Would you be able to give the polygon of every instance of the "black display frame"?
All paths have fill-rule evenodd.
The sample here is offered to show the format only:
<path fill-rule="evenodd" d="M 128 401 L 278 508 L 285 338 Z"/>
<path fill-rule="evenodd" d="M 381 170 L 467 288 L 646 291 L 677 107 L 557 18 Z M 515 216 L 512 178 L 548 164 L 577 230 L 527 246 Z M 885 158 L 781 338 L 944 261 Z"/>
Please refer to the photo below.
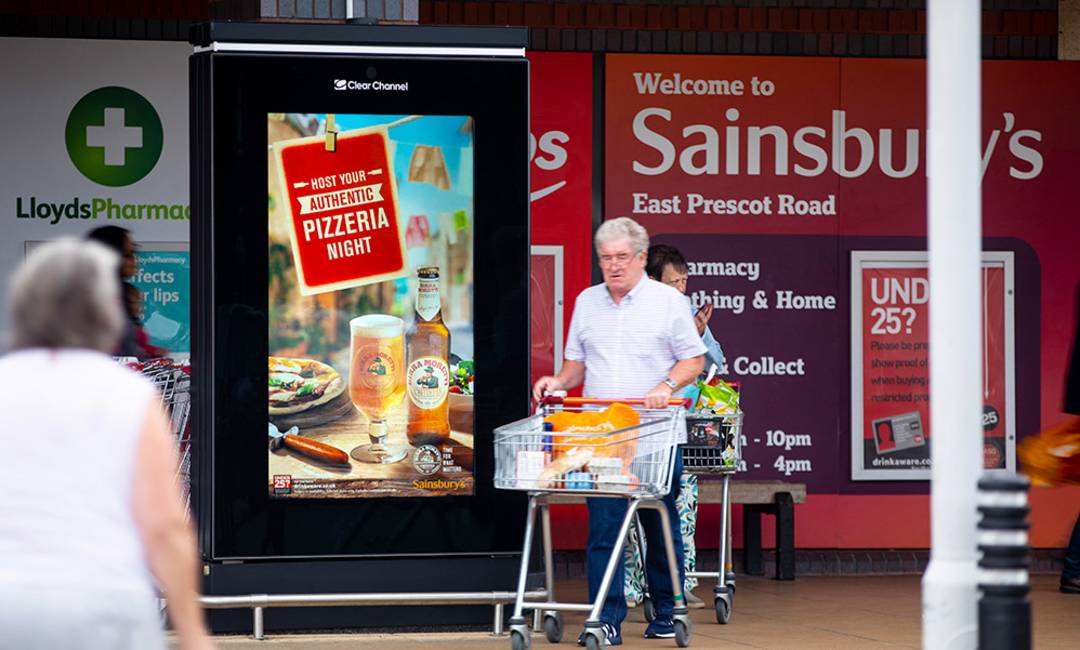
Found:
<path fill-rule="evenodd" d="M 492 432 L 499 425 L 529 415 L 528 61 L 522 56 L 398 56 L 393 54 L 259 53 L 206 50 L 191 56 L 193 367 L 193 502 L 205 561 L 323 558 L 490 555 L 521 552 L 525 509 L 523 494 L 494 490 Z M 474 117 L 474 339 L 477 352 L 475 490 L 474 496 L 353 499 L 274 499 L 268 495 L 266 442 L 267 316 L 267 114 L 285 112 L 464 115 Z M 334 79 L 372 79 L 409 84 L 409 92 L 364 93 L 334 90 Z"/>

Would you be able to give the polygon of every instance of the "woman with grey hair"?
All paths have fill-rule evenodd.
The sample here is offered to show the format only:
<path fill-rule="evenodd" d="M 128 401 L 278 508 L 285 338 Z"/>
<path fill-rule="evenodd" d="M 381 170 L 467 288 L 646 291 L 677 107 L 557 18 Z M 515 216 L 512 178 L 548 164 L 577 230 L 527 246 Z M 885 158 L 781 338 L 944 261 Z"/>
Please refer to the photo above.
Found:
<path fill-rule="evenodd" d="M 158 394 L 148 380 L 119 366 L 105 353 L 115 348 L 125 320 L 117 278 L 120 259 L 98 243 L 61 240 L 36 248 L 14 274 L 10 287 L 11 352 L 0 359 L 0 477 L 5 481 L 0 509 L 0 583 L 0 649 L 36 649 L 141 650 L 164 648 L 152 575 L 168 597 L 170 614 L 182 650 L 203 650 L 212 647 L 197 599 L 198 560 L 194 538 L 173 478 L 178 464 L 175 446 Z"/>

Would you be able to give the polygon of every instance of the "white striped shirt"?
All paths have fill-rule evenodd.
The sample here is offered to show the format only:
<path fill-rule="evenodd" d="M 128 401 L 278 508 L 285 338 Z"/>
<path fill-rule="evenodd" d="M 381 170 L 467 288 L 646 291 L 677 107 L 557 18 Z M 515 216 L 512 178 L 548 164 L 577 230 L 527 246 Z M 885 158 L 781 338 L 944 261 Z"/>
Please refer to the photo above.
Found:
<path fill-rule="evenodd" d="M 706 348 L 697 332 L 685 298 L 677 289 L 643 276 L 642 280 L 618 303 L 614 302 L 605 284 L 595 285 L 583 291 L 576 300 L 565 351 L 565 358 L 585 364 L 584 396 L 603 398 L 641 398 L 663 381 L 677 362 L 705 354 Z"/>

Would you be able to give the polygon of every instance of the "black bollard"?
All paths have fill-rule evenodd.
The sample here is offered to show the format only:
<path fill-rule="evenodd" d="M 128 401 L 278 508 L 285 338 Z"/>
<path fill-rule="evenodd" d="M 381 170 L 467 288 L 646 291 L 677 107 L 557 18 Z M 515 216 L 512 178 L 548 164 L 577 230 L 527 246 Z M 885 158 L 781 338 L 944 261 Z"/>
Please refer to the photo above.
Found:
<path fill-rule="evenodd" d="M 1031 608 L 1028 600 L 1029 586 L 1028 492 L 1029 482 L 1026 477 L 1011 475 L 988 475 L 978 481 L 977 506 L 981 516 L 977 531 L 977 548 L 981 555 L 978 564 L 978 587 L 981 593 L 978 612 L 980 650 L 1028 650 L 1032 647 L 1031 624 Z"/>

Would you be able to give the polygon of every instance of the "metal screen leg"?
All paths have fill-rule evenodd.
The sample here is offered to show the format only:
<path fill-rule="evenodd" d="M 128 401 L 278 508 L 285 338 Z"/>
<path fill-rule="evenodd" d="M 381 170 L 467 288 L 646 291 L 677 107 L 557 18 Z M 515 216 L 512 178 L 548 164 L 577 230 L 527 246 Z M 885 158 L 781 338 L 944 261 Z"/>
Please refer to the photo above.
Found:
<path fill-rule="evenodd" d="M 539 608 L 533 609 L 533 619 L 532 623 L 533 631 L 537 632 L 541 632 L 543 627 L 543 617 L 542 619 L 543 612 Z"/>
<path fill-rule="evenodd" d="M 264 640 L 264 608 L 260 607 L 253 607 L 253 638 L 256 640 Z"/>
<path fill-rule="evenodd" d="M 496 636 L 501 636 L 504 631 L 504 607 L 503 603 L 496 603 L 494 606 L 494 615 L 493 634 Z"/>
<path fill-rule="evenodd" d="M 610 589 L 618 563 L 624 551 L 625 542 L 630 528 L 640 503 L 639 499 L 630 499 L 627 510 L 623 520 L 597 594 L 597 598 L 590 613 L 587 623 L 598 623 L 600 614 L 605 600 Z M 623 576 L 618 576 L 621 581 Z"/>

